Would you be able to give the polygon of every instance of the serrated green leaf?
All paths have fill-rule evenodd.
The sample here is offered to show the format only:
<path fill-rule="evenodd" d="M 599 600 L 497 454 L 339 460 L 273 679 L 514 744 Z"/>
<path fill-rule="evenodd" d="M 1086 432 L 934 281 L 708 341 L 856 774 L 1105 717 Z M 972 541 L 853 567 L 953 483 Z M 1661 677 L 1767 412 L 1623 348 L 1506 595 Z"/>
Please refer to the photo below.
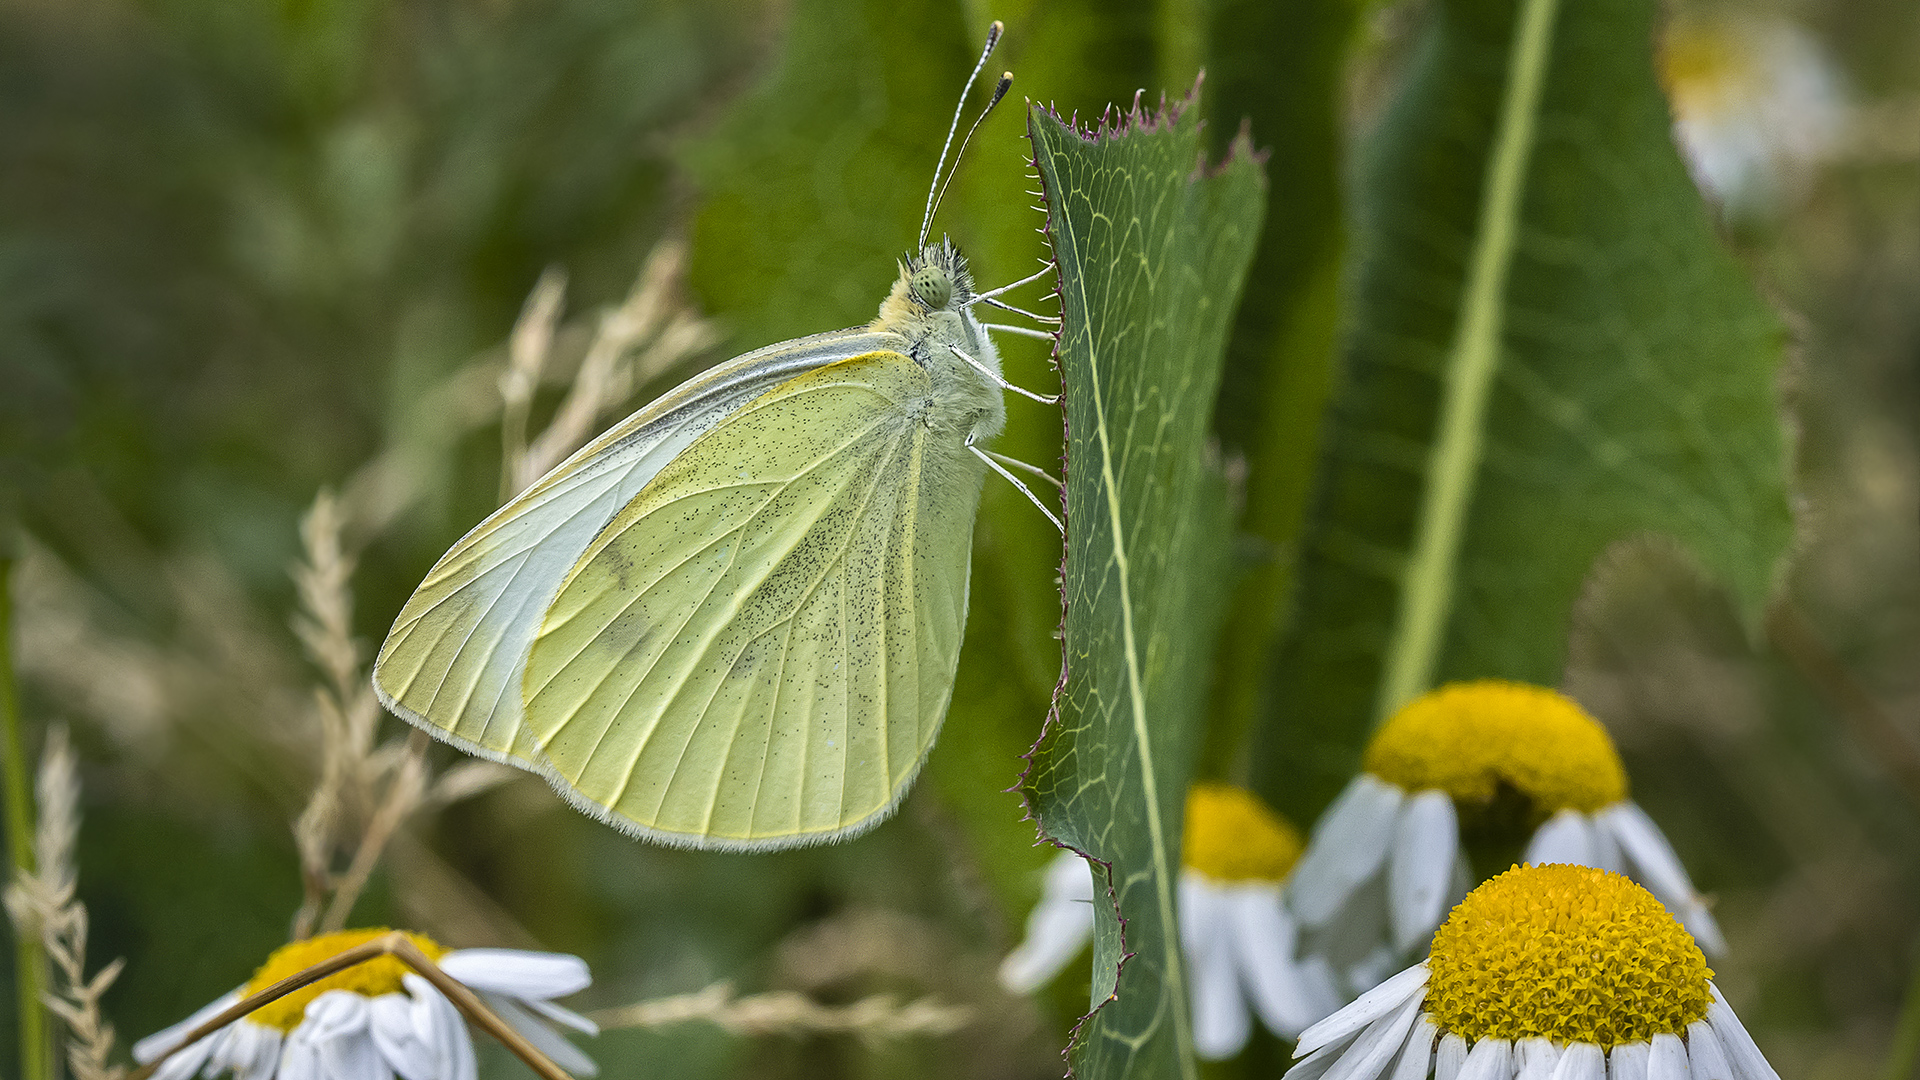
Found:
<path fill-rule="evenodd" d="M 1343 378 L 1303 565 L 1300 609 L 1281 657 L 1259 778 L 1265 793 L 1295 814 L 1316 811 L 1346 779 L 1373 720 L 1439 680 L 1486 676 L 1558 682 L 1572 604 L 1595 559 L 1608 545 L 1642 532 L 1676 537 L 1757 616 L 1791 537 L 1783 428 L 1773 390 L 1782 348 L 1780 327 L 1720 243 L 1670 141 L 1668 112 L 1652 68 L 1653 0 L 1440 0 L 1424 12 L 1399 94 L 1360 150 L 1357 255 Z"/>
<path fill-rule="evenodd" d="M 1064 576 L 1066 677 L 1022 788 L 1048 836 L 1105 864 L 1112 903 L 1097 903 L 1092 1013 L 1078 1028 L 1069 1056 L 1077 1076 L 1194 1076 L 1174 901 L 1184 793 L 1198 746 L 1210 650 L 1221 612 L 1227 536 L 1224 487 L 1206 464 L 1208 427 L 1233 312 L 1258 235 L 1263 205 L 1262 172 L 1243 138 L 1216 174 L 1200 165 L 1200 130 L 1193 112 L 1175 108 L 1162 115 L 1111 116 L 1096 134 L 1082 134 L 1041 108 L 1030 109 L 1029 124 L 1059 268 L 1064 323 L 1060 357 L 1066 390 L 1068 550 Z"/>

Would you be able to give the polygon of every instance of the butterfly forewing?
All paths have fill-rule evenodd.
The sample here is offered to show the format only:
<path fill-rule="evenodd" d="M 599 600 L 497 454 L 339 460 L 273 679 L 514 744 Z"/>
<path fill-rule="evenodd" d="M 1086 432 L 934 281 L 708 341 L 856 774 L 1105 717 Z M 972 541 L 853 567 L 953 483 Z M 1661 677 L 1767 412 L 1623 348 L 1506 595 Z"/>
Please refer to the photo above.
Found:
<path fill-rule="evenodd" d="M 750 400 L 806 371 L 876 349 L 902 347 L 896 334 L 844 331 L 791 341 L 739 357 L 687 383 L 609 430 L 470 532 L 441 559 L 402 610 L 377 659 L 373 682 L 384 703 L 398 714 L 469 750 L 539 769 L 538 749 L 523 736 L 521 685 L 526 660 L 543 615 L 566 576 L 602 529 L 665 465 L 703 433 Z"/>
<path fill-rule="evenodd" d="M 858 831 L 897 802 L 930 746 L 950 695 L 965 614 L 971 526 L 981 471 L 967 454 L 930 436 L 931 387 L 925 370 L 897 351 L 878 351 L 810 372 L 761 395 L 690 445 L 602 530 L 561 586 L 532 646 L 524 677 L 527 726 L 545 764 L 583 800 L 625 828 L 656 839 L 708 847 L 765 848 L 820 841 Z"/>

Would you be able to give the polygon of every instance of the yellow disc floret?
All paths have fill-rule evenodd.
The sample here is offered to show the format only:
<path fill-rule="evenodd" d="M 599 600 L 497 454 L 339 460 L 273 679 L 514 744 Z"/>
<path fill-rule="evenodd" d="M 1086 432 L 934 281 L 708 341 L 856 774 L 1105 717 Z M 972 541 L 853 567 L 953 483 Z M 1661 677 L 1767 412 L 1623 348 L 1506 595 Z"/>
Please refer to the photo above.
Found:
<path fill-rule="evenodd" d="M 1183 840 L 1183 864 L 1189 869 L 1219 881 L 1282 881 L 1298 860 L 1303 846 L 1298 832 L 1249 791 L 1226 784 L 1206 782 L 1193 785 L 1188 794 Z"/>
<path fill-rule="evenodd" d="M 291 992 L 248 1015 L 249 1022 L 290 1033 L 303 1019 L 305 1006 L 322 993 L 332 990 L 344 990 L 370 997 L 403 991 L 402 977 L 413 969 L 392 955 L 381 955 Z M 275 950 L 244 987 L 243 994 L 252 994 L 352 948 L 392 932 L 385 927 L 337 932 L 290 943 Z M 437 960 L 449 951 L 422 935 L 407 933 L 411 942 L 430 958 Z"/>
<path fill-rule="evenodd" d="M 1539 1037 L 1596 1044 L 1605 1049 L 1621 1043 L 1650 1040 L 1656 1034 L 1684 1034 L 1687 1024 L 1705 1017 L 1709 1003 L 1708 981 L 1713 974 L 1693 939 L 1646 890 L 1619 874 L 1580 866 L 1546 865 L 1512 869 L 1482 884 L 1456 907 L 1432 939 L 1426 1005 L 1437 1027 L 1468 1039 Z"/>
<path fill-rule="evenodd" d="M 1445 685 L 1414 700 L 1392 716 L 1374 737 L 1365 755 L 1365 770 L 1408 791 L 1444 789 L 1457 803 L 1484 805 L 1492 801 L 1502 781 L 1528 798 L 1541 818 L 1566 808 L 1590 812 L 1626 798 L 1626 777 L 1617 752 L 1603 727 L 1570 698 L 1547 688 L 1504 681 L 1488 680 Z"/>

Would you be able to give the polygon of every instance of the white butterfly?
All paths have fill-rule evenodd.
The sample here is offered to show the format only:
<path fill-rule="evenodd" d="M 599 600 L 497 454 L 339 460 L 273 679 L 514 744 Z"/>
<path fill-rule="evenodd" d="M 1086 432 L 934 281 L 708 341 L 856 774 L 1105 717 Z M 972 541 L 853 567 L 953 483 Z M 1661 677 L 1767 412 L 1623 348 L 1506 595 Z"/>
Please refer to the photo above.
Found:
<path fill-rule="evenodd" d="M 458 541 L 407 602 L 380 650 L 372 679 L 381 702 L 399 716 L 472 753 L 539 772 L 579 808 L 632 834 L 675 845 L 732 850 L 768 850 L 846 838 L 878 823 L 899 804 L 934 741 L 952 690 L 966 615 L 973 520 L 986 468 L 1013 479 L 978 444 L 1001 431 L 1005 416 L 999 358 L 973 308 L 1006 290 L 976 293 L 963 256 L 949 242 L 925 243 L 937 197 L 931 192 L 920 243 L 870 325 L 778 343 L 733 359 L 677 387 L 594 440 Z M 1000 36 L 996 22 L 968 89 Z"/>

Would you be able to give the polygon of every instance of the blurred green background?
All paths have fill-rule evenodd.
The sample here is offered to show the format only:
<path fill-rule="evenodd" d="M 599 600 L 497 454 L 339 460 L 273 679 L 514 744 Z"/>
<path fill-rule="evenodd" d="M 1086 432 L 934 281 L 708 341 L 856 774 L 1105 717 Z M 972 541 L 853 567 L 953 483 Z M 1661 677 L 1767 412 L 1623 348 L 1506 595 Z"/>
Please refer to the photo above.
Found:
<path fill-rule="evenodd" d="M 1233 343 L 1217 426 L 1227 457 L 1246 461 L 1241 584 L 1224 651 L 1203 772 L 1234 778 L 1287 582 L 1287 549 L 1304 479 L 1268 464 L 1298 458 L 1323 402 L 1341 271 L 1344 155 L 1391 82 L 1412 7 L 1331 0 L 680 3 L 609 0 L 0 0 L 0 519 L 21 535 L 15 634 L 30 736 L 56 718 L 72 724 L 87 783 L 79 888 L 94 917 L 93 962 L 128 958 L 106 1006 L 128 1040 L 158 1029 L 240 982 L 284 936 L 302 891 L 289 827 L 314 782 L 313 672 L 289 628 L 300 515 L 323 486 L 345 491 L 382 454 L 408 461 L 417 498 L 357 520 L 356 631 L 370 647 L 435 557 L 497 502 L 501 432 L 489 416 L 451 424 L 438 396 L 449 379 L 490 387 L 524 298 L 547 266 L 566 270 L 568 325 L 584 336 L 664 239 L 690 246 L 683 301 L 716 323 L 722 343 L 633 391 L 636 404 L 707 363 L 774 340 L 866 321 L 911 243 L 953 98 L 992 17 L 1009 27 L 993 66 L 1016 72 L 1013 100 L 981 128 L 939 220 L 990 284 L 1027 275 L 1044 253 L 1026 173 L 1021 96 L 1085 116 L 1206 77 L 1202 109 L 1217 147 L 1246 119 L 1270 154 L 1268 223 Z M 1676 8 L 1698 26 L 1758 12 L 1791 22 L 1831 68 L 1845 135 L 1780 167 L 1773 185 L 1724 200 L 1725 234 L 1795 331 L 1784 391 L 1798 423 L 1802 542 L 1781 589 L 1799 615 L 1764 641 L 1748 640 L 1723 596 L 1657 547 L 1612 562 L 1581 608 L 1566 685 L 1615 732 L 1636 790 L 1718 906 L 1734 948 L 1718 979 L 1783 1076 L 1858 1076 L 1880 1069 L 1920 955 L 1920 280 L 1920 10 L 1904 0 L 1808 1 Z M 641 846 L 574 813 L 530 777 L 415 820 L 353 920 L 410 925 L 452 944 L 536 945 L 586 956 L 598 978 L 584 1004 L 612 1006 L 732 980 L 744 991 L 798 989 L 826 1002 L 932 993 L 974 1011 L 960 1035 L 867 1043 L 849 1036 L 735 1037 L 698 1024 L 604 1035 L 588 1047 L 614 1077 L 669 1063 L 675 1076 L 1051 1076 L 1087 989 L 1082 967 L 1037 1001 L 1007 997 L 992 972 L 1019 933 L 1046 859 L 1011 787 L 1058 678 L 1058 536 L 1015 493 L 994 483 L 982 499 L 969 639 L 945 734 L 897 821 L 842 847 L 770 856 L 719 856 Z M 1058 461 L 1058 413 L 1015 398 L 1003 451 L 1045 465 Z M 1003 346 L 1012 381 L 1044 392 L 1057 384 L 1041 342 Z M 1265 1035 L 1225 1076 L 1275 1069 L 1285 1049 Z M 0 1011 L 0 1060 L 14 1060 L 11 1000 Z M 534 400 L 537 427 L 565 389 L 551 380 Z"/>

